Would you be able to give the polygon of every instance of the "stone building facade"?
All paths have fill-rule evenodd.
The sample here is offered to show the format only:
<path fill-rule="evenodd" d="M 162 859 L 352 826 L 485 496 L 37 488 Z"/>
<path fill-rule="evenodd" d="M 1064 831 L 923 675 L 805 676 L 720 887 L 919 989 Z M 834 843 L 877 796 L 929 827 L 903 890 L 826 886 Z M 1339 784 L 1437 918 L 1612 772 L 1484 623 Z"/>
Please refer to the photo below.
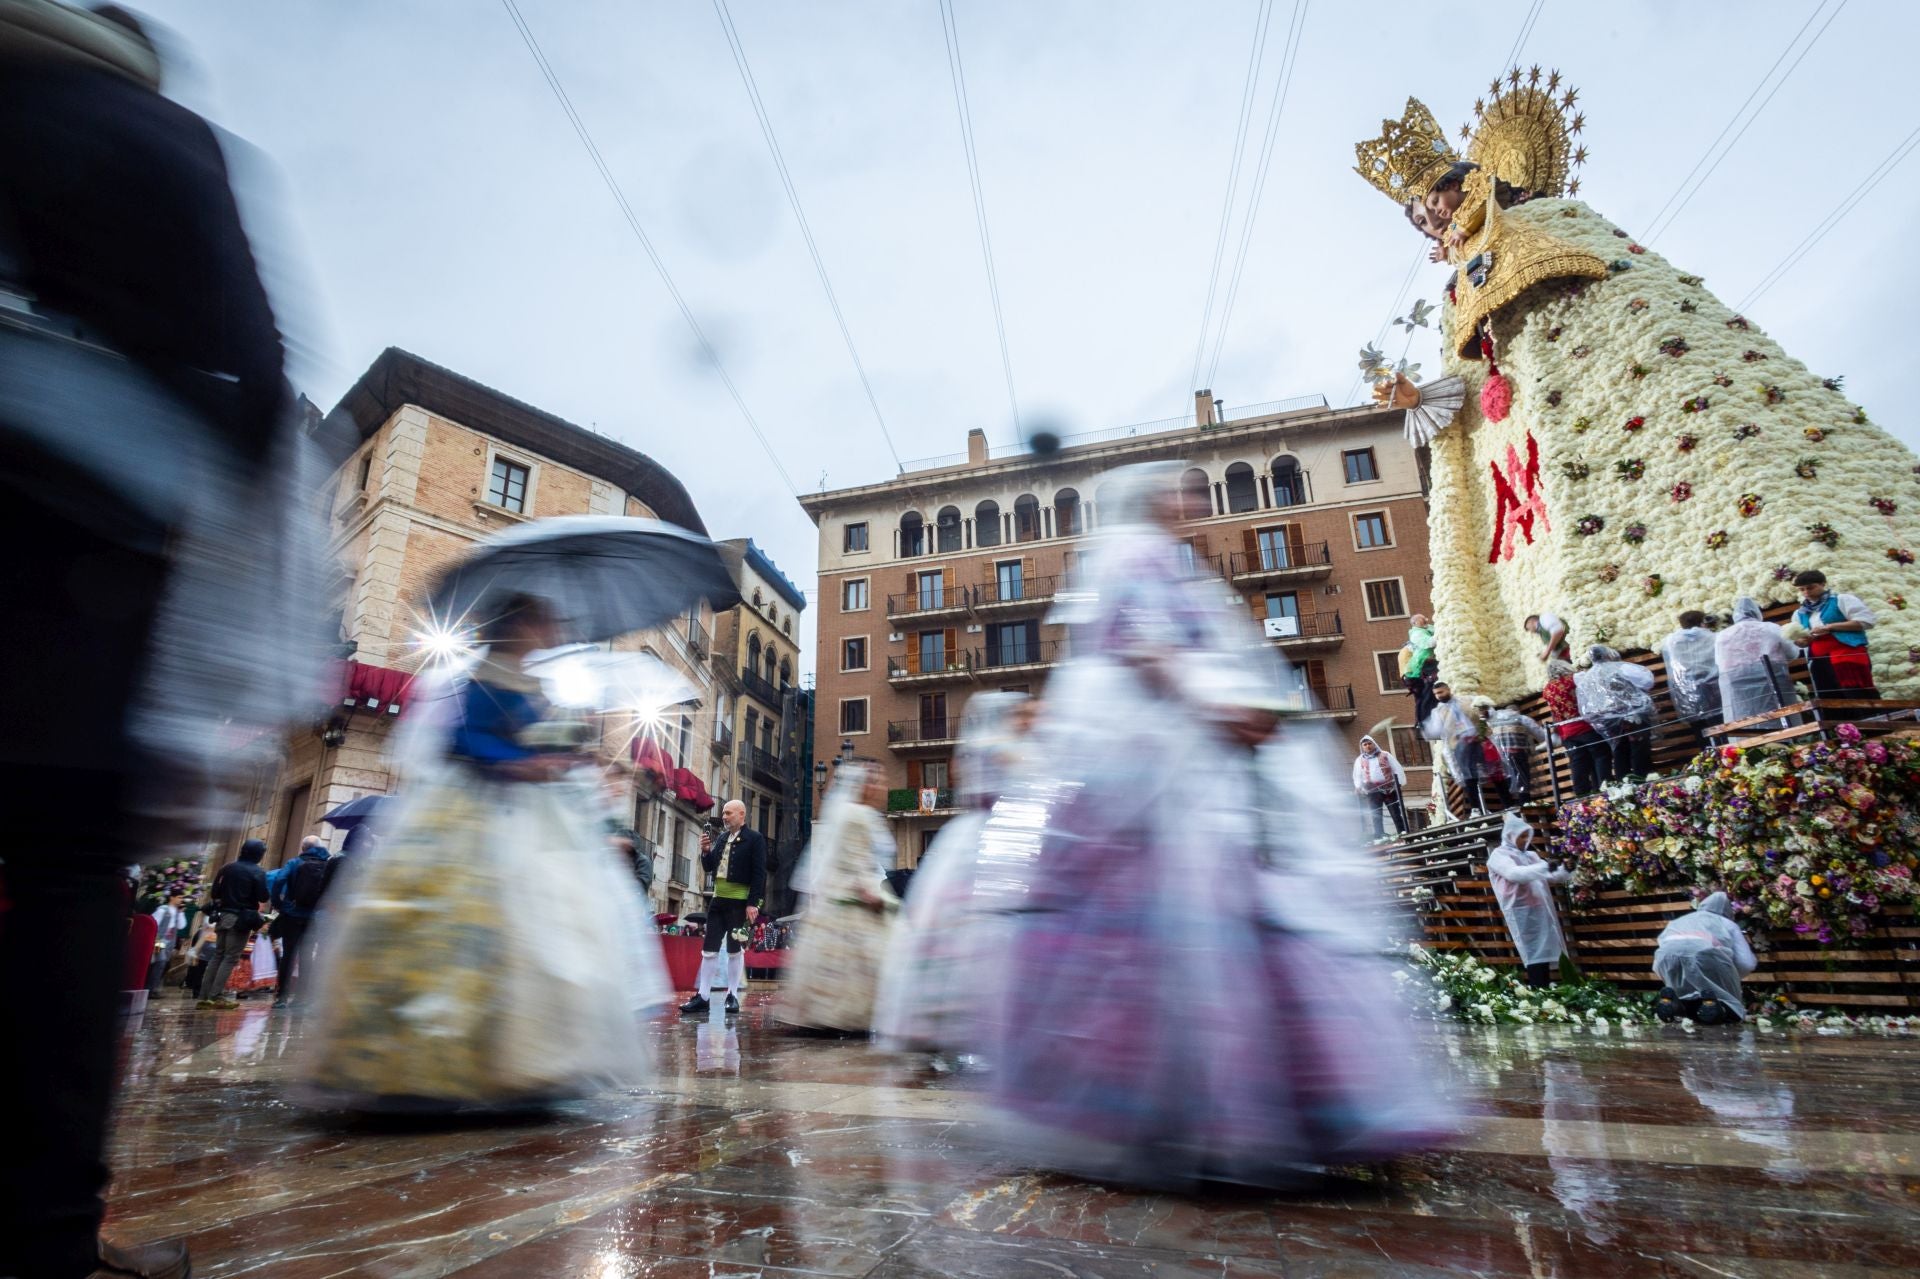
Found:
<path fill-rule="evenodd" d="M 647 456 L 396 348 L 388 348 L 358 380 L 334 409 L 361 444 L 331 479 L 331 548 L 339 570 L 334 599 L 344 653 L 340 701 L 327 721 L 290 735 L 281 768 L 258 782 L 248 834 L 268 841 L 270 867 L 294 855 L 305 834 L 319 834 L 337 849 L 343 837 L 319 819 L 334 807 L 362 795 L 395 793 L 404 780 L 395 775 L 388 747 L 423 658 L 414 641 L 428 622 L 421 603 L 432 581 L 483 537 L 528 519 L 559 515 L 618 514 L 655 517 L 704 533 L 701 517 L 680 482 Z M 654 901 L 659 910 L 678 914 L 698 907 L 697 825 L 734 785 L 730 763 L 713 751 L 713 727 L 728 707 L 708 654 L 715 620 L 705 603 L 672 624 L 618 639 L 612 647 L 651 651 L 687 678 L 699 693 L 696 703 L 671 709 L 649 740 L 669 768 L 664 776 L 637 766 L 624 785 L 635 829 L 655 864 Z M 608 722 L 607 744 L 622 753 L 633 726 Z"/>
<path fill-rule="evenodd" d="M 980 688 L 1039 688 L 1070 650 L 1066 629 L 1047 621 L 1054 600 L 1073 580 L 1101 525 L 1102 478 L 1117 467 L 1148 460 L 1176 460 L 1185 467 L 1186 543 L 1196 572 L 1217 575 L 1250 629 L 1289 657 L 1301 708 L 1339 723 L 1352 743 L 1379 720 L 1394 719 L 1393 747 L 1409 770 L 1408 795 L 1423 795 L 1430 787 L 1429 756 L 1410 724 L 1411 700 L 1398 681 L 1398 658 L 1413 613 L 1430 610 L 1423 461 L 1404 440 L 1400 413 L 1361 408 L 1285 407 L 1223 421 L 1211 393 L 1200 393 L 1191 425 L 1071 437 L 1057 452 L 992 454 L 977 430 L 964 460 L 908 471 L 886 482 L 807 495 L 800 502 L 819 528 L 816 727 L 821 752 L 877 758 L 887 771 L 902 866 L 912 866 L 952 811 L 953 758 L 967 697 Z"/>

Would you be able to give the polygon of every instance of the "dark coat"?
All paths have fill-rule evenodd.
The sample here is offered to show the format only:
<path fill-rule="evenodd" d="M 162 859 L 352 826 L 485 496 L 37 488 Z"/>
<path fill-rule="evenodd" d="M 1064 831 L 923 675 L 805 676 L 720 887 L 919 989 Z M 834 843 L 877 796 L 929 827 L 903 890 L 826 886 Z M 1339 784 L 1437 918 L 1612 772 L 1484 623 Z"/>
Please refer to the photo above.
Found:
<path fill-rule="evenodd" d="M 720 862 L 730 836 L 724 835 L 715 840 L 711 849 L 702 855 L 703 870 L 730 881 L 748 884 L 747 904 L 758 908 L 764 901 L 767 883 L 769 856 L 765 839 L 760 833 L 743 826 L 733 839 L 728 867 L 722 868 Z"/>

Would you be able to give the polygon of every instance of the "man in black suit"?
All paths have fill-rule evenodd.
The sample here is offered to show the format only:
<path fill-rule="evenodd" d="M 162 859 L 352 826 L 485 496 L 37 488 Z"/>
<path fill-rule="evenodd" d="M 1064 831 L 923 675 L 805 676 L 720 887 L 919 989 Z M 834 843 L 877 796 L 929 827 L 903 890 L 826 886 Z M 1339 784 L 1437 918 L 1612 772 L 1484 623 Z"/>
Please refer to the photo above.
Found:
<path fill-rule="evenodd" d="M 716 844 L 711 831 L 701 834 L 702 868 L 716 877 L 708 905 L 702 945 L 703 957 L 696 993 L 680 1010 L 683 1014 L 700 1014 L 710 1009 L 708 994 L 716 985 L 727 988 L 725 1011 L 730 1014 L 739 1012 L 738 995 L 744 974 L 744 944 L 735 930 L 748 930 L 757 919 L 766 891 L 768 858 L 766 842 L 761 834 L 747 827 L 746 805 L 738 799 L 727 801 L 722 810 L 723 835 Z M 726 946 L 725 958 L 720 951 L 723 941 Z"/>

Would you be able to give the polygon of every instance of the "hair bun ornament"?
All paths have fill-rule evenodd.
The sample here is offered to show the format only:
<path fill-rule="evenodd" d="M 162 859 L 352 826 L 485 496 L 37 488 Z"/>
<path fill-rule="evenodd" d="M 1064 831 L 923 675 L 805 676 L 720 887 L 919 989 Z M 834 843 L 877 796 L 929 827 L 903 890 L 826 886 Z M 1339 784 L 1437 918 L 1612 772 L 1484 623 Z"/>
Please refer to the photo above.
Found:
<path fill-rule="evenodd" d="M 1497 368 L 1492 370 L 1484 382 L 1480 392 L 1480 406 L 1486 420 L 1495 423 L 1505 420 L 1511 411 L 1513 395 L 1511 384 Z"/>

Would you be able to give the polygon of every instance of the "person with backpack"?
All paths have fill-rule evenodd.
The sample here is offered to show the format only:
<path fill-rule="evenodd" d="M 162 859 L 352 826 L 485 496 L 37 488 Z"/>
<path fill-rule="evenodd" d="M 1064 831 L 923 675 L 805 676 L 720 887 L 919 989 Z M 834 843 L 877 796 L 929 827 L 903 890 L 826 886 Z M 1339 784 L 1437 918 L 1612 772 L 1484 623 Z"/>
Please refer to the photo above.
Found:
<path fill-rule="evenodd" d="M 312 926 L 329 880 L 329 851 L 316 835 L 305 838 L 300 855 L 271 877 L 272 903 L 277 914 L 269 935 L 282 942 L 282 959 L 274 1007 L 285 1008 L 291 1001 L 296 981 L 305 979 L 313 972 L 315 935 Z"/>
<path fill-rule="evenodd" d="M 237 860 L 221 867 L 210 887 L 207 917 L 217 931 L 218 949 L 204 976 L 197 1008 L 227 1010 L 239 1005 L 226 995 L 227 979 L 244 955 L 248 941 L 265 919 L 259 909 L 267 904 L 270 896 L 267 873 L 260 868 L 268 847 L 263 840 L 249 839 L 243 843 Z"/>

